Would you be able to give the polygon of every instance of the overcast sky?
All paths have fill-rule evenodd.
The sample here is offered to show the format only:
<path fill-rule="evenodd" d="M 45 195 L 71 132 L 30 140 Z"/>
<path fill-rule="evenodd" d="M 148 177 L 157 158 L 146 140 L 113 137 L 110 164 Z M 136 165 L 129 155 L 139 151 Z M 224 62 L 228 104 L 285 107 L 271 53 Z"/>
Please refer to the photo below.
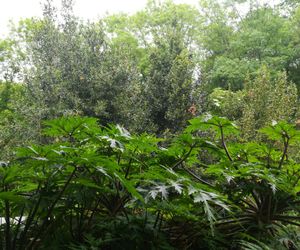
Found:
<path fill-rule="evenodd" d="M 76 15 L 80 17 L 85 19 L 89 19 L 93 20 L 106 14 L 107 12 L 111 14 L 120 12 L 133 13 L 144 8 L 146 6 L 147 0 L 74 0 L 75 2 L 74 11 Z M 0 37 L 8 33 L 8 26 L 9 20 L 13 20 L 15 22 L 22 18 L 37 16 L 41 16 L 42 12 L 41 2 L 44 0 L 0 0 Z M 187 3 L 196 6 L 200 0 L 173 0 L 173 2 L 178 3 Z M 265 3 L 274 4 L 280 0 L 256 0 L 261 3 Z M 60 7 L 61 0 L 53 0 L 56 6 Z"/>
<path fill-rule="evenodd" d="M 141 9 L 146 6 L 147 0 L 75 0 L 74 12 L 78 16 L 87 19 L 94 19 L 98 17 L 103 16 L 106 12 L 111 13 L 124 12 L 128 13 L 132 13 Z M 36 16 L 41 16 L 42 11 L 41 4 L 42 0 L 0 0 L 0 36 L 3 36 L 8 30 L 8 24 L 9 20 L 18 21 L 20 18 Z M 176 0 L 173 2 L 180 3 L 187 3 L 197 5 L 198 0 Z M 59 0 L 54 0 L 54 1 L 58 7 L 61 1 Z"/>

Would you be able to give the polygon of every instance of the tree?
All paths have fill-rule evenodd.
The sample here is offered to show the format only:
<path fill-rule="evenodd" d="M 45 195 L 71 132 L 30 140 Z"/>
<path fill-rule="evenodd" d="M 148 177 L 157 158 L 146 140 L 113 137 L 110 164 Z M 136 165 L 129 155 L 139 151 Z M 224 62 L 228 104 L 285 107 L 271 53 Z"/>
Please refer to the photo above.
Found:
<path fill-rule="evenodd" d="M 241 131 L 245 139 L 259 139 L 255 136 L 259 135 L 258 130 L 263 127 L 268 125 L 275 121 L 286 120 L 294 122 L 298 119 L 299 113 L 299 105 L 296 85 L 288 81 L 286 73 L 282 72 L 278 73 L 276 78 L 272 79 L 270 71 L 267 67 L 262 67 L 259 72 L 257 77 L 253 80 L 249 77 L 245 79 L 245 89 L 238 91 L 224 90 L 217 87 L 209 96 L 209 101 L 208 110 L 218 115 L 227 117 L 237 122 L 241 127 Z"/>
<path fill-rule="evenodd" d="M 139 74 L 128 50 L 122 50 L 126 47 L 108 41 L 102 22 L 85 24 L 77 19 L 72 12 L 72 1 L 63 1 L 63 16 L 59 19 L 50 2 L 45 7 L 43 19 L 39 20 L 32 19 L 21 23 L 22 29 L 17 29 L 19 38 L 23 38 L 22 43 L 26 49 L 27 63 L 30 67 L 25 73 L 26 77 L 25 81 L 28 91 L 28 98 L 35 100 L 44 111 L 42 118 L 56 117 L 63 114 L 75 113 L 98 117 L 105 123 L 111 122 L 122 123 L 128 126 L 131 121 L 130 116 L 135 108 L 134 98 L 138 95 L 139 88 L 137 84 Z"/>
<path fill-rule="evenodd" d="M 286 70 L 289 79 L 293 79 L 296 84 L 299 84 L 290 69 L 293 64 L 295 53 L 292 34 L 291 30 L 293 29 L 290 19 L 286 16 L 282 16 L 278 10 L 269 6 L 258 6 L 250 11 L 243 17 L 238 17 L 236 13 L 229 18 L 230 9 L 220 10 L 220 7 L 213 5 L 209 8 L 218 10 L 215 15 L 209 17 L 210 26 L 205 27 L 209 35 L 208 42 L 203 43 L 204 49 L 208 51 L 208 55 L 204 61 L 204 77 L 209 86 L 214 87 L 221 87 L 226 89 L 239 90 L 243 88 L 243 83 L 245 75 L 249 74 L 254 78 L 263 64 L 270 68 L 272 77 L 276 77 L 278 71 Z"/>
<path fill-rule="evenodd" d="M 143 102 L 147 111 L 147 125 L 152 124 L 152 130 L 160 134 L 167 130 L 175 131 L 184 125 L 186 121 L 192 115 L 187 112 L 195 101 L 194 91 L 197 87 L 195 84 L 196 80 L 194 76 L 196 64 L 194 54 L 190 51 L 195 40 L 197 23 L 201 20 L 196 19 L 197 11 L 185 5 L 176 5 L 170 2 L 167 2 L 160 5 L 153 1 L 149 3 L 144 13 L 140 12 L 135 18 L 135 22 L 140 25 L 137 21 L 143 17 L 145 28 L 149 30 L 148 36 L 150 40 L 146 53 L 145 62 L 142 66 L 141 71 L 143 78 L 144 91 L 142 92 Z"/>
<path fill-rule="evenodd" d="M 161 39 L 158 43 L 157 47 L 153 49 L 150 55 L 150 63 L 148 73 L 145 77 L 145 90 L 142 94 L 146 100 L 146 107 L 150 119 L 157 130 L 160 133 L 167 129 L 174 131 L 178 130 L 185 122 L 190 115 L 188 113 L 188 109 L 193 103 L 192 95 L 193 79 L 193 63 L 190 58 L 189 52 L 180 45 L 177 37 L 171 37 L 170 40 L 164 41 Z"/>
<path fill-rule="evenodd" d="M 40 136 L 41 117 L 40 117 L 42 110 L 37 107 L 35 103 L 29 102 L 26 97 L 26 89 L 24 84 L 10 83 L 0 83 L 0 120 L 1 118 L 0 127 L 0 147 L 1 149 L 0 156 L 2 160 L 8 160 L 14 155 L 16 147 L 35 142 L 40 140 L 41 134 Z"/>
<path fill-rule="evenodd" d="M 266 68 L 262 68 L 257 78 L 252 82 L 248 82 L 245 91 L 246 93 L 244 101 L 245 105 L 243 109 L 243 115 L 240 122 L 245 138 L 253 138 L 257 134 L 257 130 L 275 121 L 285 120 L 294 121 L 297 119 L 299 103 L 298 105 L 297 89 L 294 83 L 288 83 L 287 77 L 285 73 L 280 73 L 275 81 L 272 81 L 270 74 Z"/>

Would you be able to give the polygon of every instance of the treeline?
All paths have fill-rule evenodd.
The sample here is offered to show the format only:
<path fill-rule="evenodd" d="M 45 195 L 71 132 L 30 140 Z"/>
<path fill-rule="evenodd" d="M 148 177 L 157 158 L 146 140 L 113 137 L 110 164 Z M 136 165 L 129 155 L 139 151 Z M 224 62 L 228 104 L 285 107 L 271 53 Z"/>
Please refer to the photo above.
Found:
<path fill-rule="evenodd" d="M 133 15 L 122 14 L 107 16 L 96 22 L 83 22 L 72 14 L 72 1 L 64 1 L 60 12 L 53 7 L 50 0 L 44 6 L 44 17 L 22 20 L 12 28 L 10 36 L 1 41 L 2 97 L 3 125 L 6 129 L 5 135 L 1 135 L 4 145 L 8 134 L 10 125 L 14 123 L 11 136 L 15 137 L 16 131 L 22 123 L 33 130 L 39 130 L 41 120 L 56 117 L 65 114 L 80 114 L 99 118 L 103 124 L 112 123 L 122 124 L 131 131 L 141 132 L 145 131 L 155 133 L 161 136 L 165 133 L 180 131 L 186 124 L 187 119 L 207 111 L 212 111 L 219 115 L 224 115 L 234 120 L 243 120 L 246 137 L 253 136 L 253 130 L 275 119 L 284 119 L 295 120 L 297 116 L 298 97 L 295 85 L 299 86 L 299 10 L 291 3 L 286 3 L 276 6 L 250 4 L 249 11 L 241 17 L 239 13 L 239 4 L 235 1 L 229 1 L 223 4 L 212 1 L 202 1 L 198 8 L 184 4 L 175 4 L 170 1 L 161 3 L 150 1 L 145 9 Z M 10 112 L 19 114 L 11 118 L 13 122 L 4 122 Z M 265 111 L 253 113 L 257 108 Z M 266 101 L 267 110 L 261 100 Z M 19 141 L 27 140 L 19 137 Z"/>
<path fill-rule="evenodd" d="M 60 11 L 48 0 L 43 5 L 43 17 L 25 19 L 12 26 L 10 34 L 0 41 L 0 145 L 1 151 L 0 182 L 0 216 L 5 222 L 0 224 L 0 243 L 4 249 L 121 249 L 139 249 L 145 246 L 151 249 L 300 249 L 299 224 L 299 138 L 300 40 L 300 8 L 297 1 L 283 1 L 273 6 L 252 1 L 200 1 L 198 7 L 166 1 L 150 1 L 144 9 L 132 15 L 122 14 L 108 15 L 95 22 L 82 21 L 73 14 L 73 0 L 64 0 Z"/>

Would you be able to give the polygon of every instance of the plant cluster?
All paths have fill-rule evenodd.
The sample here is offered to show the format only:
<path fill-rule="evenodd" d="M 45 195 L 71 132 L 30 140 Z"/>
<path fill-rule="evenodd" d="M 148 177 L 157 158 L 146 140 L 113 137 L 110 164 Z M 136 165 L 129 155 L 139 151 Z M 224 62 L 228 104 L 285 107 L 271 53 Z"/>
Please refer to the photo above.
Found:
<path fill-rule="evenodd" d="M 299 140 L 300 132 L 286 122 L 280 122 L 264 128 L 260 131 L 268 138 L 268 143 L 240 143 L 237 127 L 227 119 L 207 115 L 192 119 L 189 126 L 180 134 L 171 139 L 163 140 L 149 134 L 133 135 L 120 126 L 101 127 L 96 118 L 76 117 L 66 117 L 45 122 L 43 133 L 47 142 L 41 145 L 33 145 L 19 149 L 16 158 L 8 163 L 2 162 L 0 170 L 1 182 L 0 204 L 1 212 L 0 240 L 3 249 L 59 249 L 63 248 L 80 249 L 139 249 L 143 247 L 150 249 L 249 249 L 254 245 L 263 249 L 270 249 L 276 244 L 296 249 L 299 245 L 297 230 L 299 223 L 299 193 L 300 187 L 299 164 L 289 153 Z M 210 163 L 203 161 L 203 157 L 210 159 Z"/>

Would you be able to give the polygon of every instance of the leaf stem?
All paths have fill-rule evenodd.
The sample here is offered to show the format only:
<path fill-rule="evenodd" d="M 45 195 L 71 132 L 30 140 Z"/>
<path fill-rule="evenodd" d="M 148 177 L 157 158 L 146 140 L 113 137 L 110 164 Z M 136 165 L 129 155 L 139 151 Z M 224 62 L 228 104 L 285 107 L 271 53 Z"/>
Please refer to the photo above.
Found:
<path fill-rule="evenodd" d="M 44 232 L 44 230 L 48 223 L 48 219 L 52 213 L 55 206 L 61 197 L 71 181 L 76 172 L 77 168 L 78 167 L 74 167 L 74 169 L 70 175 L 62 189 L 59 193 L 55 200 L 52 203 L 48 211 L 42 224 L 39 229 L 39 231 L 34 238 L 28 245 L 26 248 L 27 249 L 33 249 L 34 244 L 37 240 Z"/>
<path fill-rule="evenodd" d="M 283 152 L 278 168 L 281 169 L 283 165 L 284 159 L 286 158 L 287 154 L 287 152 L 289 144 L 289 139 L 290 139 L 288 135 L 287 134 L 284 138 L 284 148 Z"/>
<path fill-rule="evenodd" d="M 227 156 L 230 161 L 234 161 L 233 160 L 228 150 L 225 140 L 224 136 L 223 127 L 222 125 L 219 125 L 221 136 L 221 142 Z"/>

